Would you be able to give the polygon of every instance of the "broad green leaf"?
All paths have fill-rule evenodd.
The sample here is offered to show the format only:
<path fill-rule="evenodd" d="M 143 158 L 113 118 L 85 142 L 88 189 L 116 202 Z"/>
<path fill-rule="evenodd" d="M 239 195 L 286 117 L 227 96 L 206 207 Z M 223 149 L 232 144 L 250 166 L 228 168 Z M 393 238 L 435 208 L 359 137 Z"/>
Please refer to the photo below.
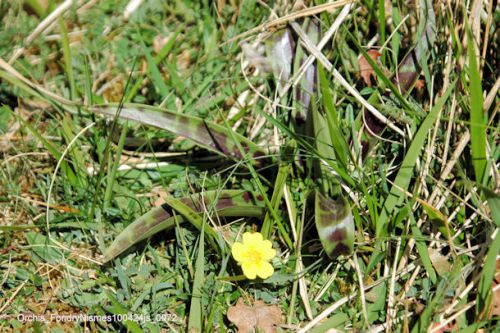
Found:
<path fill-rule="evenodd" d="M 213 212 L 208 213 L 223 217 L 243 216 L 254 217 L 262 217 L 264 210 L 264 205 L 263 200 L 259 197 L 253 198 L 250 192 L 239 190 L 227 190 L 222 192 L 216 191 L 210 191 L 179 199 L 184 204 L 197 213 L 202 213 L 206 207 L 213 207 Z M 103 261 L 106 262 L 114 258 L 135 244 L 163 230 L 171 228 L 176 225 L 176 218 L 178 223 L 182 223 L 187 220 L 181 215 L 174 216 L 171 206 L 165 205 L 153 209 L 140 217 L 135 221 L 126 227 L 116 238 L 105 252 Z"/>
<path fill-rule="evenodd" d="M 487 140 L 486 135 L 486 120 L 483 114 L 483 101 L 481 79 L 477 62 L 473 36 L 469 29 L 467 29 L 468 35 L 467 41 L 468 57 L 469 88 L 470 94 L 470 123 L 471 145 L 472 162 L 474 169 L 476 182 L 482 184 L 483 177 L 487 177 L 487 173 L 485 173 L 487 163 L 486 158 L 486 144 Z"/>
<path fill-rule="evenodd" d="M 341 254 L 348 255 L 353 251 L 354 239 L 354 221 L 349 204 L 346 199 L 340 196 L 335 200 L 325 196 L 316 190 L 315 201 L 315 222 L 319 237 L 327 255 L 332 259 Z"/>
<path fill-rule="evenodd" d="M 331 137 L 329 134 L 330 130 L 324 115 L 320 113 L 314 105 L 311 110 L 313 122 L 313 136 L 316 147 L 322 156 L 331 161 L 336 161 L 335 151 L 332 147 Z"/>
<path fill-rule="evenodd" d="M 47 263 L 54 264 L 61 262 L 63 259 L 63 254 L 60 249 L 53 245 L 49 238 L 39 233 L 30 231 L 26 235 L 26 239 L 31 249 L 32 254 L 31 259 L 36 262 L 40 261 L 40 259 Z"/>

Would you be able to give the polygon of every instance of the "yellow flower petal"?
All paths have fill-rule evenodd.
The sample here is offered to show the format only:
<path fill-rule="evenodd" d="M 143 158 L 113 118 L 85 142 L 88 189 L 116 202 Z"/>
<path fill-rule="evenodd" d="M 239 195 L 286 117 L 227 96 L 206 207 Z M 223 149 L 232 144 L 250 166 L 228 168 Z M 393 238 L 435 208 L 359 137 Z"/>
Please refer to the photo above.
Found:
<path fill-rule="evenodd" d="M 273 266 L 269 263 L 263 260 L 257 268 L 257 274 L 260 278 L 265 279 L 269 278 L 274 272 L 274 270 Z"/>
<path fill-rule="evenodd" d="M 233 245 L 231 251 L 234 258 L 241 266 L 244 275 L 249 279 L 255 279 L 257 276 L 263 279 L 266 279 L 272 275 L 274 271 L 273 266 L 268 261 L 276 256 L 276 250 L 272 248 L 272 243 L 268 240 L 264 240 L 262 234 L 257 232 L 258 233 L 245 232 L 242 237 L 242 243 L 236 242 Z"/>
<path fill-rule="evenodd" d="M 257 267 L 254 263 L 250 262 L 243 262 L 241 267 L 245 276 L 249 279 L 255 279 L 258 273 L 257 271 Z"/>
<path fill-rule="evenodd" d="M 245 232 L 243 235 L 243 244 L 248 245 L 259 245 L 260 241 L 261 243 L 263 239 L 263 237 L 261 233 L 255 233 Z"/>
<path fill-rule="evenodd" d="M 235 242 L 232 247 L 231 251 L 233 256 L 236 261 L 240 262 L 244 260 L 245 256 L 245 254 L 247 251 L 245 247 L 242 243 L 236 242 Z"/>
<path fill-rule="evenodd" d="M 272 248 L 272 244 L 271 241 L 267 240 L 263 240 L 262 245 L 263 248 L 270 248 L 268 249 Z"/>
<path fill-rule="evenodd" d="M 276 255 L 276 250 L 272 248 L 263 248 L 259 251 L 261 252 L 262 259 L 267 261 L 273 259 Z"/>

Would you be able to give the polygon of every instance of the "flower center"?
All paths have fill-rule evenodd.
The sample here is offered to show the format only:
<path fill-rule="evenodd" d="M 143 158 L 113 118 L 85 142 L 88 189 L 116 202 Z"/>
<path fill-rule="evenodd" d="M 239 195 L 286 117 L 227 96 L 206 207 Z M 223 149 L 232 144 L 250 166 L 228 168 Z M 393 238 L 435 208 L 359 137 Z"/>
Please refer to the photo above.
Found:
<path fill-rule="evenodd" d="M 254 264 L 256 264 L 262 261 L 262 257 L 260 252 L 256 249 L 254 248 L 250 248 L 246 255 L 246 259 L 250 262 Z"/>

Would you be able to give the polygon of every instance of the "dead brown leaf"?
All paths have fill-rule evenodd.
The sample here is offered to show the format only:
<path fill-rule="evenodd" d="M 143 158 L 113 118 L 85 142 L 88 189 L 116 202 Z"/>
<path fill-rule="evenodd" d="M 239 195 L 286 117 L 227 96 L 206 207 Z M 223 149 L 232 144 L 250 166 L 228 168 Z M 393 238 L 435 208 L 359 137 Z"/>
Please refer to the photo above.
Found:
<path fill-rule="evenodd" d="M 456 322 L 457 321 L 453 321 L 442 327 L 439 327 L 442 325 L 439 323 L 435 323 L 437 322 L 432 323 L 430 327 L 429 326 L 429 331 L 432 331 L 436 333 L 442 333 L 455 332 L 458 330 L 458 326 Z"/>
<path fill-rule="evenodd" d="M 430 259 L 436 271 L 440 276 L 450 271 L 451 269 L 451 265 L 446 257 L 440 254 L 441 253 L 437 250 L 429 247 L 429 251 Z"/>
<path fill-rule="evenodd" d="M 361 55 L 358 60 L 359 74 L 360 77 L 362 78 L 366 85 L 370 87 L 372 85 L 371 78 L 376 79 L 376 76 L 374 71 L 372 67 L 363 55 Z M 375 61 L 378 61 L 378 58 L 382 55 L 378 50 L 372 49 L 367 51 L 368 55 Z"/>
<path fill-rule="evenodd" d="M 421 91 L 424 89 L 425 85 L 425 81 L 422 79 L 418 79 L 415 84 L 415 88 L 416 90 Z"/>
<path fill-rule="evenodd" d="M 184 71 L 190 68 L 192 61 L 191 55 L 191 51 L 188 49 L 186 49 L 180 53 L 177 57 L 177 66 L 180 71 Z"/>
<path fill-rule="evenodd" d="M 166 44 L 171 36 L 166 36 L 158 35 L 154 38 L 153 43 L 153 49 L 156 54 L 158 54 Z"/>
<path fill-rule="evenodd" d="M 499 258 L 496 262 L 496 272 L 494 278 L 492 282 L 492 290 L 493 288 L 492 295 L 492 300 L 488 318 L 496 317 L 500 317 L 500 287 L 498 287 L 500 284 L 500 260 Z"/>
<path fill-rule="evenodd" d="M 257 329 L 264 332 L 269 333 L 276 332 L 275 326 L 281 324 L 282 320 L 282 316 L 280 308 L 275 305 L 268 306 L 262 300 L 256 300 L 253 306 L 249 306 L 245 305 L 243 298 L 239 298 L 235 306 L 228 307 L 227 318 L 236 325 L 239 333 L 253 332 Z"/>

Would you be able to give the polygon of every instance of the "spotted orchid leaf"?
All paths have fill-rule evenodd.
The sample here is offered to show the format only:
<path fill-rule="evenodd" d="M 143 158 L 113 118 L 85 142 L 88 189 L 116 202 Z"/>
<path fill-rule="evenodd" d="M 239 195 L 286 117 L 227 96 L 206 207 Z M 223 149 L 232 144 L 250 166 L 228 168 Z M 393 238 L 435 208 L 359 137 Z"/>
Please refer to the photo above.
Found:
<path fill-rule="evenodd" d="M 179 199 L 180 202 L 187 206 L 193 211 L 200 214 L 206 211 L 209 215 L 224 217 L 262 217 L 264 213 L 264 202 L 261 196 L 254 197 L 250 192 L 239 190 L 229 190 L 219 191 L 213 190 Z M 164 203 L 162 206 L 154 208 L 136 220 L 125 228 L 105 251 L 103 262 L 108 262 L 134 245 L 143 240 L 163 230 L 172 228 L 178 223 L 183 223 L 187 221 L 182 215 L 174 213 L 173 208 Z"/>
<path fill-rule="evenodd" d="M 317 70 L 316 63 L 315 63 L 309 66 L 304 74 L 301 78 L 298 85 L 294 91 L 294 95 L 295 107 L 292 113 L 293 117 L 299 124 L 307 121 L 311 100 L 316 88 L 317 75 L 316 70 Z M 305 30 L 307 36 L 313 45 L 318 45 L 320 33 L 319 25 L 313 20 L 304 22 Z M 294 70 L 296 73 L 309 56 L 304 50 L 304 48 L 299 44 L 296 51 L 294 66 Z"/>
<path fill-rule="evenodd" d="M 248 43 L 244 42 L 240 45 L 245 59 L 249 61 L 249 65 L 253 66 L 258 69 L 261 73 L 266 74 L 274 72 L 272 66 L 270 59 L 263 54 L 260 49 L 253 46 Z"/>
<path fill-rule="evenodd" d="M 417 35 L 422 37 L 417 39 L 417 42 L 415 47 L 402 61 L 396 73 L 392 79 L 392 82 L 397 86 L 399 86 L 402 92 L 407 92 L 416 82 L 420 73 L 420 69 L 426 65 L 428 54 L 432 48 L 436 39 L 436 20 L 434 11 L 432 1 L 428 0 L 420 0 L 420 6 L 421 10 L 419 15 L 422 19 L 419 24 Z"/>
<path fill-rule="evenodd" d="M 353 251 L 354 241 L 354 223 L 353 216 L 351 212 L 349 204 L 346 199 L 340 196 L 336 199 L 329 198 L 317 191 L 315 197 L 315 222 L 319 237 L 326 254 L 332 259 L 340 255 L 348 255 Z"/>
<path fill-rule="evenodd" d="M 228 129 L 225 127 L 203 119 L 151 106 L 136 104 L 125 104 L 118 114 L 119 118 L 136 121 L 142 124 L 158 127 L 191 140 L 200 146 L 211 151 L 235 160 L 241 160 L 243 156 Z M 233 133 L 234 137 L 239 141 L 246 154 L 254 164 L 258 165 L 262 163 L 265 151 L 250 140 L 239 134 Z M 92 112 L 110 117 L 115 117 L 118 108 L 117 105 L 103 105 L 90 108 Z"/>
<path fill-rule="evenodd" d="M 269 63 L 276 81 L 279 82 L 281 87 L 290 79 L 292 68 L 292 63 L 295 50 L 295 42 L 289 29 L 285 29 L 277 32 L 268 40 L 266 42 L 266 52 Z"/>

